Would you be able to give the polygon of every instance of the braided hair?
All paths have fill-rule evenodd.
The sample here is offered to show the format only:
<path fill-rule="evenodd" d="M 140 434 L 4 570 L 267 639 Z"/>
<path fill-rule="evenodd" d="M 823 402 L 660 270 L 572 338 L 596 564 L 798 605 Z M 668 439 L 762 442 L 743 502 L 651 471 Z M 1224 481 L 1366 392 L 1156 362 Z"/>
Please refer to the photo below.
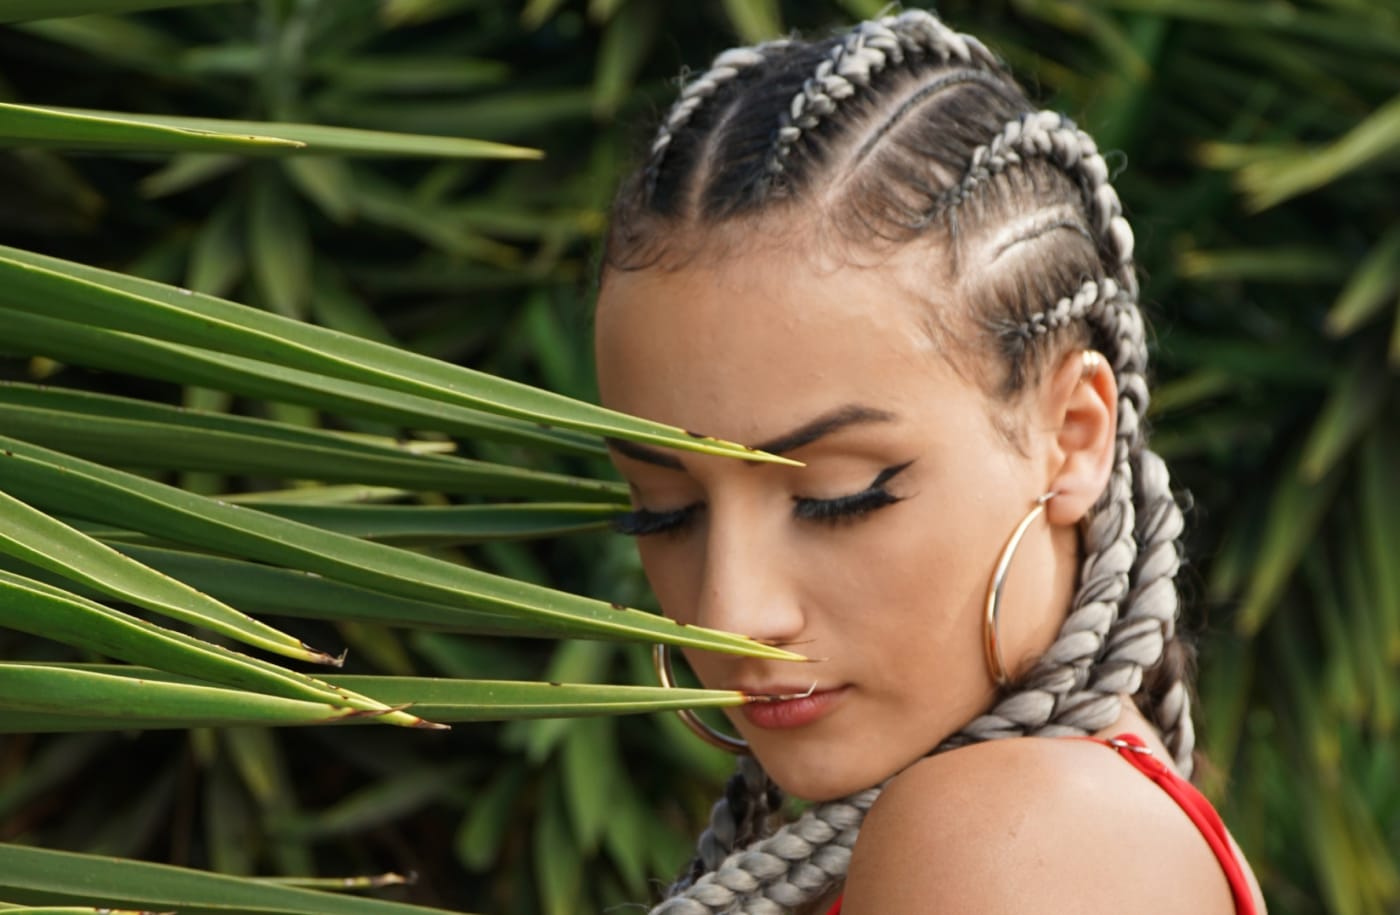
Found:
<path fill-rule="evenodd" d="M 1161 734 L 1179 770 L 1191 774 L 1194 740 L 1190 712 L 1190 650 L 1176 632 L 1182 517 L 1165 465 L 1145 444 L 1147 350 L 1133 257 L 1134 237 L 1095 142 L 1060 113 L 1036 110 L 996 57 L 975 38 L 952 31 L 931 13 L 913 10 L 861 24 L 845 34 L 817 42 L 782 41 L 725 52 L 686 87 L 658 130 L 645 165 L 622 187 L 615 205 L 605 264 L 616 270 L 656 265 L 721 223 L 808 206 L 848 240 L 868 248 L 930 238 L 945 251 L 983 349 L 1001 366 L 994 393 L 1007 399 L 1026 389 L 1071 346 L 1091 346 L 1105 354 L 1116 376 L 1120 399 L 1112 471 L 1105 491 L 1084 521 L 1078 588 L 1056 640 L 1030 670 L 1002 690 L 991 707 L 931 751 L 936 753 L 978 741 L 1028 735 L 1082 735 L 1105 728 L 1119 717 L 1121 695 L 1129 695 Z M 653 913 L 695 915 L 724 912 L 777 913 L 818 900 L 843 881 L 862 820 L 881 790 L 878 786 L 811 807 L 796 820 L 769 831 L 781 794 L 754 758 L 743 758 L 700 839 L 696 856 Z M 1009 234 L 1016 240 L 999 246 L 997 270 L 978 270 L 978 256 Z"/>

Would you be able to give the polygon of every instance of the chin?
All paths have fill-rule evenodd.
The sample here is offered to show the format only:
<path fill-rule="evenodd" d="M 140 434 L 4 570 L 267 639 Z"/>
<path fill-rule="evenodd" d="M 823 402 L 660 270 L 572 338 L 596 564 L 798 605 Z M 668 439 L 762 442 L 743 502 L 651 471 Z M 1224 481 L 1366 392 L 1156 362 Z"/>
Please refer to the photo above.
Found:
<path fill-rule="evenodd" d="M 828 747 L 824 752 L 808 748 L 799 749 L 788 746 L 774 746 L 774 741 L 760 740 L 754 746 L 755 754 L 769 776 L 786 794 L 806 801 L 821 802 L 837 799 L 879 784 L 894 773 L 877 770 L 868 758 L 847 761 Z"/>

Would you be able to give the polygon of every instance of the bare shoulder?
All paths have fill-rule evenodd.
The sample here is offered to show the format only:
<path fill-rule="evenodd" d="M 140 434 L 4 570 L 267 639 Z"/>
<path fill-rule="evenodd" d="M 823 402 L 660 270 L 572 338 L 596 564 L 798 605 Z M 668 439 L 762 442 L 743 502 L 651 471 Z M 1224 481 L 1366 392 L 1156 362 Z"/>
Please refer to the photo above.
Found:
<path fill-rule="evenodd" d="M 1218 862 L 1190 819 L 1157 785 L 1107 747 L 1092 741 L 1022 738 L 973 745 L 921 761 L 895 778 L 874 805 L 859 836 L 847 882 L 844 915 L 894 912 L 1005 913 L 1039 911 L 1073 911 L 1087 915 L 1123 912 L 1125 900 L 1151 900 L 1150 912 L 1207 915 L 1234 913 L 1232 897 Z"/>

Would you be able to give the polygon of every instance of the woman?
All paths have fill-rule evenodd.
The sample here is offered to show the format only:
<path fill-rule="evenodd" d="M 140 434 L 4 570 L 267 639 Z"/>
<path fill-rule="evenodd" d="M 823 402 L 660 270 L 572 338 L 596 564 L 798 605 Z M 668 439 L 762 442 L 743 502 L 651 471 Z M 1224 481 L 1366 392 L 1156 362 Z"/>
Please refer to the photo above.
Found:
<path fill-rule="evenodd" d="M 726 52 L 685 88 L 656 135 L 648 161 L 619 194 L 597 309 L 600 393 L 608 406 L 786 455 L 801 465 L 761 465 L 612 442 L 614 461 L 631 486 L 635 508 L 619 525 L 637 537 L 645 571 L 668 616 L 800 648 L 815 664 L 778 663 L 688 652 L 703 684 L 767 697 L 731 716 L 747 754 L 662 912 L 1120 912 L 1126 908 L 1188 913 L 1263 911 L 1258 890 L 1232 841 L 1186 784 L 1193 764 L 1188 655 L 1175 630 L 1181 518 L 1163 463 L 1145 445 L 1146 355 L 1129 228 L 1092 140 L 1059 115 L 1035 111 L 992 53 L 923 11 L 907 11 L 822 42 L 781 41 Z M 771 836 L 769 821 L 783 791 L 816 803 Z"/>

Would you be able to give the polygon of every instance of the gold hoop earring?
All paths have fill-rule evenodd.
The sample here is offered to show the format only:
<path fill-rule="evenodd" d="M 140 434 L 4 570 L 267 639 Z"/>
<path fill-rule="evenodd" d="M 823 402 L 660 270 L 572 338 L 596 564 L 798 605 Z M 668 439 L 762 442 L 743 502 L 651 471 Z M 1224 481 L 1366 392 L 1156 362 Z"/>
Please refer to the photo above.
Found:
<path fill-rule="evenodd" d="M 1011 677 L 1007 670 L 1002 653 L 999 635 L 999 616 L 1002 593 L 1010 563 L 1029 526 L 1044 510 L 1046 503 L 1057 494 L 1052 491 L 1042 495 L 1014 530 L 1000 554 L 987 590 L 984 617 L 984 649 L 987 668 L 998 688 L 1010 685 Z"/>
<path fill-rule="evenodd" d="M 690 730 L 707 743 L 726 751 L 738 755 L 745 755 L 749 753 L 749 746 L 746 740 L 724 734 L 709 726 L 690 710 L 681 708 L 675 712 L 681 720 Z M 676 687 L 668 646 L 663 644 L 653 645 L 652 659 L 660 685 L 668 689 Z"/>

